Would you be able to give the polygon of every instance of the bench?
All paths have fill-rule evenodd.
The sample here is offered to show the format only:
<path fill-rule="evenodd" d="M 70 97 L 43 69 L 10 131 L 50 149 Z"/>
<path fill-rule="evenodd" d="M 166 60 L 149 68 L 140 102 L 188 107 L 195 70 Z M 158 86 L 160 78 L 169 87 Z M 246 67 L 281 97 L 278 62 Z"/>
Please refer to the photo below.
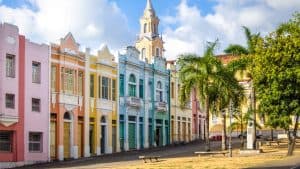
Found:
<path fill-rule="evenodd" d="M 196 154 L 200 157 L 201 156 L 206 155 L 210 155 L 211 156 L 216 155 L 223 154 L 224 156 L 230 152 L 226 151 L 207 151 L 209 152 L 203 151 L 205 152 L 193 152 Z"/>
<path fill-rule="evenodd" d="M 139 160 L 140 159 L 144 160 L 145 163 L 147 163 L 147 159 L 150 160 L 151 163 L 153 159 L 154 160 L 155 158 L 156 162 L 159 160 L 160 156 L 139 156 Z"/>

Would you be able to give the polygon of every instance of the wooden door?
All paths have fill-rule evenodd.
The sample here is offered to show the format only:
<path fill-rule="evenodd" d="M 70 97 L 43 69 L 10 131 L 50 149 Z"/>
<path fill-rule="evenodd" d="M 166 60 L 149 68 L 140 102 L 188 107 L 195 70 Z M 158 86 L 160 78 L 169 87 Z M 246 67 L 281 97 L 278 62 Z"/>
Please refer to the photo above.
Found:
<path fill-rule="evenodd" d="M 64 122 L 64 158 L 70 158 L 70 123 L 68 122 Z"/>
<path fill-rule="evenodd" d="M 83 128 L 83 123 L 78 123 L 78 157 L 82 157 L 83 152 L 82 149 L 83 146 L 82 145 L 83 141 L 81 140 L 83 139 L 82 135 L 83 131 L 82 132 Z"/>
<path fill-rule="evenodd" d="M 51 159 L 56 159 L 56 149 L 57 151 L 56 144 L 56 123 L 55 121 L 51 121 L 50 126 L 50 155 Z"/>
<path fill-rule="evenodd" d="M 113 150 L 112 148 L 113 153 L 116 152 L 116 148 L 117 140 L 116 142 L 117 138 L 116 132 L 117 134 L 116 126 L 112 126 L 112 146 Z"/>
<path fill-rule="evenodd" d="M 128 132 L 129 148 L 130 149 L 136 149 L 136 130 L 135 123 L 129 123 Z"/>
<path fill-rule="evenodd" d="M 183 140 L 185 143 L 186 139 L 186 122 L 183 122 L 183 128 L 182 126 L 183 133 L 182 131 L 183 135 Z"/>

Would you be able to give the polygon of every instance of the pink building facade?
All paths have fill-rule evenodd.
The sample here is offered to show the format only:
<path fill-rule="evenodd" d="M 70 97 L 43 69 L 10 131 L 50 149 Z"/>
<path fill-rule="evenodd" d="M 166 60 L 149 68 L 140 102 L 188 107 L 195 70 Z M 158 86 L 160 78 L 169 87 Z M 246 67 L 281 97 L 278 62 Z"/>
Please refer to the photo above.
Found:
<path fill-rule="evenodd" d="M 5 23 L 0 25 L 0 111 L 0 168 L 13 167 L 25 164 L 29 164 L 39 162 L 44 162 L 49 160 L 49 107 L 49 47 L 46 45 L 41 45 L 33 43 L 28 40 L 23 36 L 19 34 L 18 27 Z"/>
<path fill-rule="evenodd" d="M 205 116 L 201 108 L 201 106 L 198 98 L 197 97 L 196 90 L 195 88 L 192 92 L 192 112 L 193 116 L 192 127 L 193 139 L 204 139 L 205 127 Z"/>

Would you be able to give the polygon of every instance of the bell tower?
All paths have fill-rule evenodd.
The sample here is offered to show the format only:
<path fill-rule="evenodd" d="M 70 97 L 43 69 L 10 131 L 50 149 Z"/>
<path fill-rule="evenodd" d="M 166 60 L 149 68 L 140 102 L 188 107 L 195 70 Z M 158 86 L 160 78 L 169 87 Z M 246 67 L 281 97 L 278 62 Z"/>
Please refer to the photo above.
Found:
<path fill-rule="evenodd" d="M 136 42 L 136 47 L 140 52 L 140 59 L 143 60 L 147 61 L 149 63 L 153 63 L 154 56 L 155 57 L 163 57 L 164 48 L 163 47 L 163 42 L 162 38 L 159 34 L 158 31 L 159 19 L 156 15 L 155 11 L 153 8 L 151 0 L 147 0 L 146 8 L 145 8 L 143 16 L 140 19 L 140 33 Z"/>

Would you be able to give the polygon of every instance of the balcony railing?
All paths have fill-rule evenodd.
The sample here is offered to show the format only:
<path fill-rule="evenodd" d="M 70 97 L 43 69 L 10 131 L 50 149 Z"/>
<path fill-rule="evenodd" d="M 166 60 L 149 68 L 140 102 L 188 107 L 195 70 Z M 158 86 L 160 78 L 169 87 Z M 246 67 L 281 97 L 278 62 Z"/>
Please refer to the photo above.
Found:
<path fill-rule="evenodd" d="M 135 107 L 140 107 L 141 105 L 141 99 L 136 97 L 127 97 L 126 101 L 127 105 Z"/>
<path fill-rule="evenodd" d="M 114 101 L 103 99 L 99 98 L 101 99 L 97 99 L 96 104 L 96 108 L 98 109 L 107 110 L 111 111 L 116 110 L 116 102 Z"/>
<path fill-rule="evenodd" d="M 166 112 L 167 110 L 167 103 L 165 102 L 156 102 L 155 105 L 156 110 L 160 112 Z"/>

